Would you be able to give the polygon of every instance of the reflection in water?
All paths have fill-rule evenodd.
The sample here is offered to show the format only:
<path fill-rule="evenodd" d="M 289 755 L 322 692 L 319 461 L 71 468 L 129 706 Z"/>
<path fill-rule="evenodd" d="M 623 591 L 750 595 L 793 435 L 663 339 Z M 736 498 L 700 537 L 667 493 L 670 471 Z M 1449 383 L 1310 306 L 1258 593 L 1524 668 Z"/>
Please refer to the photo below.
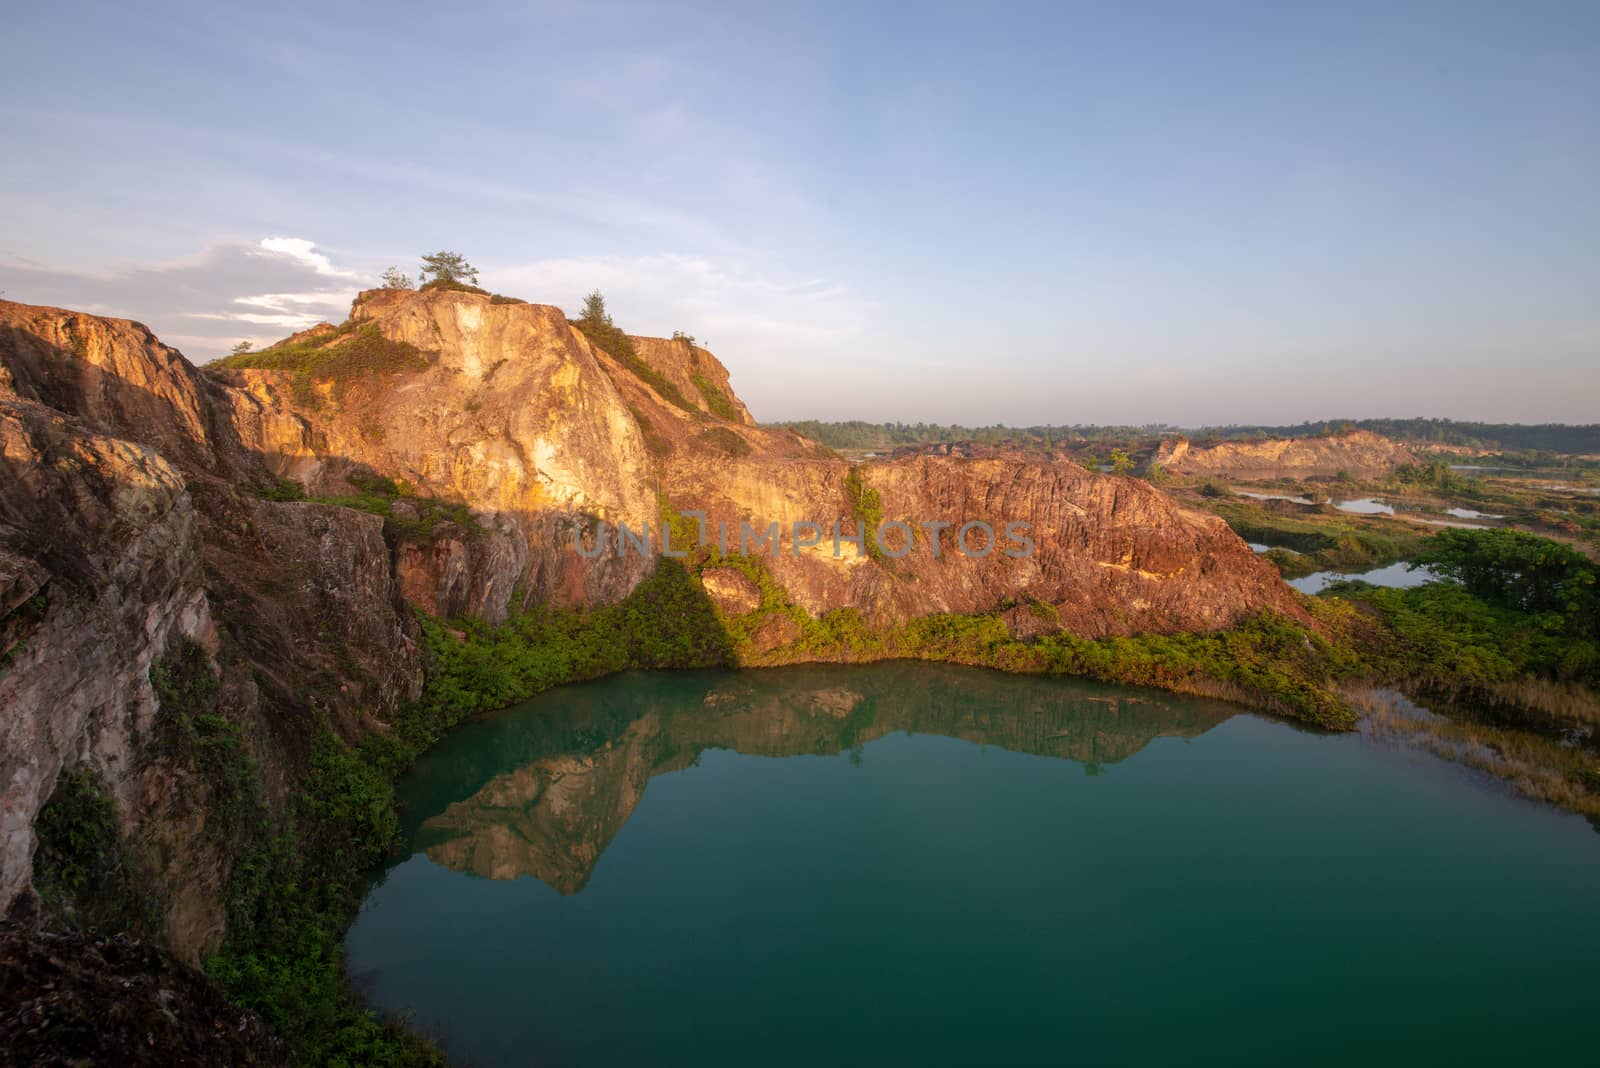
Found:
<path fill-rule="evenodd" d="M 532 875 L 564 894 L 583 890 L 600 856 L 637 807 L 652 776 L 689 767 L 709 748 L 769 757 L 840 754 L 894 732 L 944 736 L 1014 751 L 1078 761 L 1091 774 L 1136 753 L 1155 737 L 1200 735 L 1237 711 L 1223 704 L 1071 681 L 1050 681 L 935 665 L 895 662 L 865 667 L 816 667 L 745 672 L 654 675 L 644 687 L 626 676 L 565 690 L 457 731 L 419 765 L 404 794 L 412 847 L 440 865 L 494 879 Z"/>
<path fill-rule="evenodd" d="M 564 689 L 454 732 L 402 786 L 416 848 L 372 888 L 347 940 L 349 966 L 378 1010 L 407 1013 L 460 1063 L 479 1065 L 743 1065 L 1139 1063 L 1361 1064 L 1378 1051 L 1427 1050 L 1430 1063 L 1582 1064 L 1594 1045 L 1578 1022 L 1593 1016 L 1594 887 L 1600 884 L 1600 853 L 1584 820 L 1524 803 L 1456 768 L 1350 734 L 1330 735 L 1163 694 L 914 664 L 629 676 Z"/>
<path fill-rule="evenodd" d="M 1391 506 L 1373 498 L 1363 498 L 1332 502 L 1335 508 L 1346 513 L 1369 515 L 1395 515 L 1395 509 Z"/>
<path fill-rule="evenodd" d="M 1349 580 L 1363 581 L 1371 585 L 1394 588 L 1409 588 L 1422 585 L 1438 577 L 1429 567 L 1410 564 L 1404 561 L 1360 573 L 1348 573 L 1332 571 L 1321 571 L 1287 581 L 1291 587 L 1304 594 L 1313 595 L 1334 582 Z"/>

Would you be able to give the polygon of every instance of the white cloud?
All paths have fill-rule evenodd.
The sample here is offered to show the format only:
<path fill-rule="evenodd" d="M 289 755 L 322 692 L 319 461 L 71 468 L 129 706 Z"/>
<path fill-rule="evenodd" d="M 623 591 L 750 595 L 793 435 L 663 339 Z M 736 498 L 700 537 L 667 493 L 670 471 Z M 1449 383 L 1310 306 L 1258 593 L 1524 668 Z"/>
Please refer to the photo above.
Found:
<path fill-rule="evenodd" d="M 259 242 L 223 242 L 177 261 L 88 270 L 58 268 L 33 262 L 0 262 L 0 288 L 9 299 L 61 306 L 103 315 L 135 319 L 148 325 L 165 341 L 182 349 L 193 361 L 202 362 L 223 354 L 242 339 L 260 347 L 323 320 L 343 321 L 366 273 L 334 262 L 307 239 L 270 238 Z"/>
<path fill-rule="evenodd" d="M 484 283 L 491 288 L 539 301 L 553 301 L 575 313 L 587 291 L 600 289 L 617 324 L 634 333 L 660 336 L 682 329 L 747 367 L 822 354 L 821 350 L 858 336 L 873 306 L 844 287 L 816 279 L 787 280 L 721 264 L 699 256 L 660 254 L 644 256 L 553 259 L 483 270 Z"/>
<path fill-rule="evenodd" d="M 354 279 L 360 277 L 359 272 L 335 268 L 326 255 L 314 251 L 315 242 L 299 238 L 275 237 L 262 239 L 259 243 L 260 247 L 270 252 L 286 256 L 312 269 L 316 274 L 331 277 Z"/>

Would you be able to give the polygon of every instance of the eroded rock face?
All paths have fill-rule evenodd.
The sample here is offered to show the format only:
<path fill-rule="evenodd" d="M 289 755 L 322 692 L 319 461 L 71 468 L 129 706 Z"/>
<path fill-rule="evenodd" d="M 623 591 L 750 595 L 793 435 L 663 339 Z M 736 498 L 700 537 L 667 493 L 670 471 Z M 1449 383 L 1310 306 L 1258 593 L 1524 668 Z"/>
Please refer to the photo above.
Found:
<path fill-rule="evenodd" d="M 682 340 L 634 339 L 648 377 L 590 344 L 557 309 L 450 291 L 374 291 L 357 298 L 351 327 L 306 332 L 303 344 L 338 345 L 356 336 L 426 354 L 404 366 L 374 365 L 329 382 L 273 370 L 196 370 L 137 324 L 0 301 L 0 650 L 10 658 L 0 678 L 0 792 L 0 911 L 28 891 L 33 821 L 63 766 L 90 765 L 109 782 L 131 841 L 145 850 L 166 893 L 166 941 L 194 960 L 220 937 L 228 846 L 207 835 L 190 765 L 152 752 L 148 739 L 159 712 L 150 670 L 183 639 L 203 644 L 221 681 L 217 711 L 238 725 L 276 806 L 304 760 L 311 725 L 325 722 L 351 740 L 380 727 L 422 684 L 411 608 L 494 620 L 537 603 L 596 604 L 624 597 L 657 563 L 662 507 L 705 512 L 714 545 L 725 526 L 737 552 L 741 525 L 781 527 L 764 565 L 792 603 L 812 615 L 853 607 L 872 625 L 891 625 L 931 613 L 1002 611 L 1020 637 L 1059 628 L 1087 636 L 1224 628 L 1266 610 L 1304 618 L 1293 593 L 1220 520 L 1183 509 L 1142 480 L 1093 474 L 1068 462 L 999 452 L 904 456 L 855 467 L 793 433 L 756 426 L 714 357 Z M 624 818 L 644 779 L 575 765 L 520 784 L 517 804 L 559 804 L 591 780 L 611 813 L 582 833 Z M 855 511 L 869 492 L 886 520 L 909 523 L 915 541 L 899 560 L 830 535 L 855 533 Z M 700 580 L 726 619 L 757 609 L 763 589 L 735 568 L 709 568 Z M 314 497 L 365 492 L 377 476 L 396 491 L 385 519 L 334 504 L 280 500 L 278 479 L 293 479 Z M 648 552 L 575 552 L 572 534 L 601 522 L 651 528 Z M 791 614 L 750 621 L 746 644 L 757 653 L 788 648 L 802 633 Z M 1002 543 L 979 559 L 956 552 L 957 524 L 988 521 Z M 1009 522 L 1027 523 L 1032 553 L 1006 555 Z M 795 551 L 794 522 L 816 523 L 818 544 Z M 935 536 L 924 523 L 953 524 Z"/>
<path fill-rule="evenodd" d="M 900 559 L 872 558 L 843 536 L 835 547 L 833 525 L 844 535 L 855 533 L 846 481 L 852 467 L 838 460 L 668 458 L 664 480 L 676 507 L 705 510 L 715 543 L 726 524 L 730 548 L 739 549 L 742 523 L 759 532 L 771 521 L 780 521 L 780 546 L 763 559 L 795 601 L 813 614 L 850 605 L 877 623 L 896 623 L 934 612 L 985 612 L 1009 601 L 1036 601 L 1055 607 L 1058 627 L 1083 636 L 1222 629 L 1267 609 L 1303 619 L 1298 603 L 1271 565 L 1259 559 L 1219 518 L 1186 509 L 1140 479 L 1093 474 L 1069 462 L 999 453 L 977 459 L 925 455 L 863 464 L 854 470 L 863 486 L 880 494 L 883 519 L 902 522 L 914 532 L 911 547 Z M 996 534 L 996 546 L 985 555 L 964 556 L 956 546 L 962 523 L 986 521 Z M 793 522 L 814 522 L 824 531 L 819 545 L 795 551 Z M 1025 523 L 1032 550 L 1006 536 L 1006 524 Z M 894 554 L 904 549 L 904 531 L 884 532 L 885 549 Z M 976 527 L 966 537 L 967 548 L 980 555 L 988 538 Z M 940 523 L 937 556 L 928 524 Z"/>
<path fill-rule="evenodd" d="M 151 670 L 183 640 L 200 643 L 220 680 L 215 710 L 235 724 L 265 775 L 269 806 L 280 799 L 304 752 L 314 710 L 353 738 L 419 692 L 421 676 L 413 622 L 398 596 L 379 518 L 323 504 L 270 502 L 249 493 L 250 480 L 267 477 L 258 460 L 234 441 L 219 390 L 137 324 L 0 301 L 0 631 L 6 638 L 0 680 L 0 911 L 10 910 L 29 891 L 35 819 L 65 766 L 93 768 L 110 790 L 126 838 L 159 901 L 162 940 L 188 961 L 198 961 L 223 934 L 222 892 L 232 859 L 229 842 L 207 831 L 206 787 L 190 756 L 155 745 L 161 716 Z"/>
<path fill-rule="evenodd" d="M 1228 442 L 1196 446 L 1183 437 L 1163 442 L 1154 460 L 1164 468 L 1178 474 L 1219 476 L 1242 479 L 1333 477 L 1344 471 L 1357 478 L 1371 477 L 1387 473 L 1404 464 L 1416 462 L 1416 452 L 1404 445 L 1369 431 L 1357 430 L 1344 435 L 1320 437 Z"/>
<path fill-rule="evenodd" d="M 710 415 L 718 415 L 744 425 L 754 426 L 756 422 L 733 389 L 728 371 L 708 350 L 692 344 L 688 340 L 631 336 L 637 355 L 676 387 L 681 395 L 700 412 Z"/>
<path fill-rule="evenodd" d="M 416 494 L 462 502 L 502 537 L 491 552 L 469 551 L 460 541 L 408 557 L 406 590 L 421 605 L 469 607 L 492 620 L 534 601 L 569 603 L 614 600 L 626 594 L 648 571 L 648 560 L 613 557 L 588 561 L 571 551 L 572 522 L 579 516 L 609 517 L 653 512 L 654 498 L 642 433 L 589 344 L 556 307 L 492 302 L 488 297 L 453 291 L 378 291 L 361 294 L 351 318 L 430 355 L 430 366 L 416 373 L 373 375 L 304 395 L 287 372 L 243 370 L 217 376 L 230 387 L 233 425 L 243 447 L 264 457 L 277 474 L 297 479 L 313 494 L 349 493 L 352 474 L 373 473 L 400 480 Z M 425 592 L 425 572 L 437 563 L 433 593 Z M 510 603 L 515 589 L 526 595 L 517 606 Z"/>

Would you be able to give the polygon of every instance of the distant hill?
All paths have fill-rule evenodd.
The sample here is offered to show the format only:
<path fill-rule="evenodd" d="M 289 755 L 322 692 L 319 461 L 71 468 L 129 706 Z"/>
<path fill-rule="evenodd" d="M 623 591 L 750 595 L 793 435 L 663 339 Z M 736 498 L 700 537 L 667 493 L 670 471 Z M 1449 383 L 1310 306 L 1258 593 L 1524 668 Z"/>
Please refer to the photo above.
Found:
<path fill-rule="evenodd" d="M 1359 428 L 1399 441 L 1508 452 L 1535 450 L 1569 454 L 1600 454 L 1600 424 L 1578 425 L 1552 424 L 1496 424 L 1440 419 L 1436 418 L 1332 420 L 1291 425 L 1229 425 L 1182 429 L 1165 423 L 1136 426 L 1077 425 L 1013 427 L 1002 425 L 975 427 L 921 423 L 804 420 L 775 423 L 835 449 L 890 448 L 903 445 L 964 441 L 1046 447 L 1085 441 L 1125 442 L 1182 433 L 1195 440 L 1236 440 L 1319 437 Z"/>
<path fill-rule="evenodd" d="M 1319 436 L 1352 428 L 1369 431 L 1400 441 L 1513 452 L 1535 450 L 1572 454 L 1600 454 L 1600 424 L 1578 425 L 1556 424 L 1500 424 L 1421 418 L 1394 419 L 1335 420 L 1284 426 L 1227 426 L 1202 428 L 1196 436 L 1216 435 L 1221 438 L 1258 437 L 1300 437 Z"/>

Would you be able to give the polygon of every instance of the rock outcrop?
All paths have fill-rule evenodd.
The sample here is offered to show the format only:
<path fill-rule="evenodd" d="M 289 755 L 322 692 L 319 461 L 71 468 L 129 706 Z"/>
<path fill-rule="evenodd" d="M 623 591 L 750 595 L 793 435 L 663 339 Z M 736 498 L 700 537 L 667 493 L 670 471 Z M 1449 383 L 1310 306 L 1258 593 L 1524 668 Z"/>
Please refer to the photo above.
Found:
<path fill-rule="evenodd" d="M 220 680 L 217 711 L 237 725 L 277 794 L 303 755 L 311 716 L 323 717 L 353 738 L 420 691 L 420 663 L 411 620 L 398 594 L 379 518 L 329 504 L 268 502 L 251 491 L 268 477 L 260 462 L 231 435 L 231 399 L 138 324 L 0 301 L 0 590 L 6 609 L 0 658 L 0 908 L 10 908 L 29 886 L 34 819 L 64 767 L 91 768 L 103 779 L 161 900 L 162 939 L 190 961 L 198 960 L 222 935 L 221 893 L 231 861 L 228 841 L 205 831 L 205 787 L 191 757 L 157 744 L 165 720 L 152 681 L 153 668 L 185 641 L 204 647 Z"/>
<path fill-rule="evenodd" d="M 93 767 L 107 782 L 130 840 L 143 850 L 163 891 L 165 942 L 193 961 L 218 941 L 229 843 L 204 829 L 205 787 L 192 760 L 153 744 L 164 715 L 151 674 L 175 650 L 199 643 L 219 681 L 214 712 L 236 726 L 277 804 L 305 759 L 310 732 L 323 723 L 351 740 L 378 729 L 422 686 L 412 609 L 497 620 L 534 604 L 595 604 L 621 599 L 657 565 L 662 513 L 704 512 L 711 544 L 779 524 L 761 566 L 792 604 L 813 616 L 849 607 L 869 626 L 890 626 L 934 612 L 1002 612 L 1020 638 L 1051 629 L 1092 636 L 1225 628 L 1264 611 L 1305 618 L 1294 594 L 1218 519 L 1182 508 L 1143 480 L 1092 473 L 1063 459 L 998 452 L 906 456 L 855 466 L 793 433 L 755 425 L 716 358 L 683 340 L 635 338 L 632 362 L 598 349 L 555 308 L 449 290 L 364 292 L 347 325 L 310 330 L 255 364 L 198 370 L 136 323 L 0 301 L 0 787 L 0 910 L 28 894 L 34 820 L 63 767 Z M 739 569 L 709 568 L 703 586 L 730 623 L 759 609 L 764 591 Z M 749 628 L 748 649 L 804 657 L 794 617 L 780 614 Z M 645 552 L 576 552 L 573 537 L 622 524 L 652 532 Z M 990 524 L 999 543 L 975 558 L 959 552 L 959 526 L 972 519 Z M 861 515 L 887 521 L 887 551 L 851 541 Z M 1024 523 L 1032 552 L 1009 555 L 1008 523 Z"/>
<path fill-rule="evenodd" d="M 1410 447 L 1369 431 L 1355 430 L 1342 435 L 1250 441 L 1224 441 L 1199 447 L 1182 437 L 1163 441 L 1153 461 L 1163 468 L 1177 474 L 1224 477 L 1244 480 L 1331 477 L 1344 473 L 1360 478 L 1385 474 L 1402 465 L 1416 462 L 1417 454 Z"/>

